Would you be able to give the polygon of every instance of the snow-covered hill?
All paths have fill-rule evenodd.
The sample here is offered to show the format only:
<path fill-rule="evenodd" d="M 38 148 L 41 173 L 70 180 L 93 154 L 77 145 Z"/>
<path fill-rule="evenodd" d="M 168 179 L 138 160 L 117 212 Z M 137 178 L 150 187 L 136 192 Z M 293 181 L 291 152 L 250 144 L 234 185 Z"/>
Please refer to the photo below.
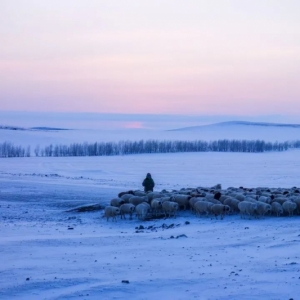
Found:
<path fill-rule="evenodd" d="M 38 145 L 43 146 L 51 144 L 61 144 L 68 145 L 75 142 L 81 143 L 86 142 L 92 143 L 97 142 L 107 142 L 125 140 L 129 140 L 133 141 L 153 139 L 158 140 L 204 140 L 209 141 L 223 139 L 252 140 L 261 140 L 273 142 L 278 141 L 278 142 L 300 140 L 300 125 L 296 124 L 253 123 L 247 122 L 226 122 L 214 124 L 181 128 L 173 130 L 151 129 L 138 129 L 134 128 L 116 129 L 112 129 L 108 127 L 100 129 L 82 129 L 60 130 L 60 128 L 54 127 L 50 130 L 42 126 L 42 123 L 34 130 L 11 130 L 0 129 L 0 143 L 7 141 L 19 145 L 26 146 L 30 145 L 33 149 Z"/>
<path fill-rule="evenodd" d="M 272 128 L 270 127 L 281 128 L 300 128 L 300 124 L 294 124 L 278 123 L 258 122 L 238 121 L 229 121 L 225 122 L 221 122 L 208 125 L 186 127 L 170 130 L 173 131 L 182 131 L 199 130 L 203 129 L 205 127 L 225 127 L 242 126 L 261 127 L 265 127 Z"/>

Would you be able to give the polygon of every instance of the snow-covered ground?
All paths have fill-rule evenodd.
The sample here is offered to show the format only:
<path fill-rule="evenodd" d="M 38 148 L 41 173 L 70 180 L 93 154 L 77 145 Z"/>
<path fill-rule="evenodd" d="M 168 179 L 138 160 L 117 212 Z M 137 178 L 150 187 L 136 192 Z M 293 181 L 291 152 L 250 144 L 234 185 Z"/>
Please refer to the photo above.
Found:
<path fill-rule="evenodd" d="M 113 157 L 49 158 L 22 158 L 2 159 L 0 169 L 1 198 L 0 203 L 1 231 L 0 246 L 1 255 L 0 274 L 0 299 L 157 299 L 297 299 L 300 290 L 299 253 L 300 240 L 299 217 L 269 217 L 257 220 L 243 220 L 238 216 L 228 216 L 223 220 L 196 217 L 187 212 L 181 212 L 178 218 L 143 222 L 136 219 L 113 222 L 104 220 L 101 212 L 77 213 L 66 211 L 77 206 L 98 203 L 105 204 L 120 191 L 141 188 L 141 181 L 147 172 L 151 172 L 157 184 L 156 190 L 200 186 L 211 186 L 220 182 L 224 187 L 235 186 L 253 187 L 257 186 L 286 187 L 299 186 L 300 170 L 300 151 L 252 154 L 232 153 L 205 153 L 138 155 Z M 136 227 L 141 225 L 148 229 L 136 233 Z M 175 226 L 166 229 L 163 224 Z M 121 282 L 129 279 L 129 284 Z"/>
<path fill-rule="evenodd" d="M 300 150 L 290 150 L 285 152 L 255 153 L 197 153 L 151 154 L 105 157 L 58 157 L 3 158 L 0 162 L 0 300 L 77 299 L 234 299 L 298 299 L 300 292 L 300 241 L 299 216 L 248 220 L 241 219 L 238 215 L 226 216 L 224 220 L 196 217 L 182 210 L 177 218 L 146 221 L 130 220 L 106 221 L 100 212 L 75 213 L 68 210 L 79 206 L 99 203 L 106 204 L 121 191 L 132 189 L 141 189 L 141 182 L 148 171 L 152 174 L 156 183 L 156 190 L 166 189 L 171 190 L 185 187 L 210 186 L 221 183 L 223 187 L 300 187 Z M 15 131 L 1 130 L 0 142 L 7 141 L 32 145 L 52 142 L 65 143 L 76 140 L 83 142 L 88 135 L 82 134 L 86 128 L 76 131 Z M 133 132 L 142 131 L 130 129 L 113 131 L 103 130 L 103 139 L 137 139 Z M 237 125 L 228 131 L 228 138 L 235 138 L 236 132 L 243 133 L 245 139 L 255 136 L 260 139 L 259 130 L 249 127 L 239 130 Z M 273 126 L 267 133 L 270 137 L 279 136 L 278 140 L 289 140 L 288 136 L 295 128 L 277 128 Z M 190 136 L 185 130 L 166 132 L 161 130 L 161 137 L 167 139 L 169 133 L 178 138 Z M 210 136 L 220 134 L 220 126 L 210 126 Z M 98 136 L 100 130 L 89 131 L 91 142 Z M 192 135 L 200 129 L 187 129 Z M 153 130 L 154 137 L 159 137 L 158 131 Z M 145 229 L 136 230 L 141 224 Z M 144 139 L 153 137 L 147 134 Z M 294 130 L 295 139 L 299 139 Z M 126 279 L 130 283 L 121 283 Z"/>
<path fill-rule="evenodd" d="M 18 158 L 1 158 L 0 173 L 0 179 L 4 181 L 43 182 L 52 184 L 83 185 L 114 188 L 119 192 L 125 190 L 142 188 L 141 182 L 148 171 L 152 174 L 156 182 L 157 190 L 168 189 L 176 189 L 184 187 L 212 186 L 220 182 L 225 189 L 231 186 L 256 187 L 260 186 L 269 187 L 282 187 L 289 188 L 300 185 L 300 149 L 281 152 L 255 153 L 222 153 L 210 152 L 188 153 L 158 154 L 148 154 L 100 157 L 40 157 Z"/>

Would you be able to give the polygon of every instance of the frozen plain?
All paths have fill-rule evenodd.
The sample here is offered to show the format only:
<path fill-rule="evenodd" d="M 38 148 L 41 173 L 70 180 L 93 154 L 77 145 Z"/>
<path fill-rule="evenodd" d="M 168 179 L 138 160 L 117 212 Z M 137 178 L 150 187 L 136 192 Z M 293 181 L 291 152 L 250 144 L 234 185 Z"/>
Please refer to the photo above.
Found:
<path fill-rule="evenodd" d="M 72 213 L 67 211 L 77 206 L 98 203 L 107 203 L 121 191 L 141 188 L 140 183 L 146 172 L 151 172 L 157 184 L 156 190 L 200 186 L 210 186 L 221 183 L 224 189 L 230 186 L 255 187 L 259 186 L 284 187 L 300 186 L 300 150 L 253 154 L 233 153 L 187 153 L 140 155 L 109 157 L 53 158 L 19 158 L 1 159 L 0 172 L 0 250 L 1 254 L 0 275 L 0 299 L 227 299 L 299 299 L 300 291 L 300 240 L 299 217 L 268 217 L 258 220 L 241 220 L 239 216 L 226 216 L 223 221 L 207 218 L 197 218 L 186 212 L 181 212 L 178 218 L 143 222 L 136 220 L 108 222 L 101 217 L 102 212 Z M 146 229 L 136 234 L 135 226 L 153 226 L 155 230 Z M 174 224 L 174 228 L 162 228 L 163 224 Z M 128 285 L 121 280 L 130 280 Z"/>

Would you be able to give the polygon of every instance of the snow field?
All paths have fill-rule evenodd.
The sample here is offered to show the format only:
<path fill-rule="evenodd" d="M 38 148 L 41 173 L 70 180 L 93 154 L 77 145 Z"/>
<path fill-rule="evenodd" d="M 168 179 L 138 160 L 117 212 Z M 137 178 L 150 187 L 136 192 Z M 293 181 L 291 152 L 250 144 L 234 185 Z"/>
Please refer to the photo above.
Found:
<path fill-rule="evenodd" d="M 222 220 L 195 217 L 188 212 L 180 212 L 178 218 L 143 222 L 136 219 L 111 222 L 102 217 L 103 212 L 69 213 L 69 209 L 83 205 L 98 203 L 106 204 L 121 191 L 141 188 L 141 182 L 147 172 L 152 174 L 156 183 L 156 190 L 199 186 L 211 186 L 221 182 L 223 189 L 232 186 L 255 187 L 259 186 L 286 187 L 299 186 L 300 160 L 299 151 L 289 151 L 281 153 L 243 154 L 235 153 L 205 153 L 140 155 L 113 157 L 49 158 L 14 158 L 1 160 L 0 173 L 0 248 L 2 261 L 0 267 L 0 299 L 134 299 L 249 299 L 297 299 L 300 290 L 299 253 L 299 217 L 268 217 L 257 220 L 242 220 L 238 215 L 227 216 Z M 163 229 L 162 224 L 174 224 L 174 228 Z M 136 227 L 141 225 L 147 228 L 136 233 Z M 129 279 L 129 284 L 121 282 Z M 155 230 L 147 229 L 154 225 Z"/>

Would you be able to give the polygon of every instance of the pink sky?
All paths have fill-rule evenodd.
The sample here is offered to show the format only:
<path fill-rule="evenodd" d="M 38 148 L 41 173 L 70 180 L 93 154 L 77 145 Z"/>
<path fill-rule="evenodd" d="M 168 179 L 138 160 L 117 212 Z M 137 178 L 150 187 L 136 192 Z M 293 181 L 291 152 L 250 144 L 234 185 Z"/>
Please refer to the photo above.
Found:
<path fill-rule="evenodd" d="M 175 0 L 127 1 L 108 0 L 104 1 L 89 0 L 41 1 L 3 0 L 0 5 L 0 110 L 67 111 L 130 113 L 209 114 L 282 114 L 291 115 L 300 114 L 300 33 L 300 1 L 263 0 L 245 0 L 179 1 Z"/>

